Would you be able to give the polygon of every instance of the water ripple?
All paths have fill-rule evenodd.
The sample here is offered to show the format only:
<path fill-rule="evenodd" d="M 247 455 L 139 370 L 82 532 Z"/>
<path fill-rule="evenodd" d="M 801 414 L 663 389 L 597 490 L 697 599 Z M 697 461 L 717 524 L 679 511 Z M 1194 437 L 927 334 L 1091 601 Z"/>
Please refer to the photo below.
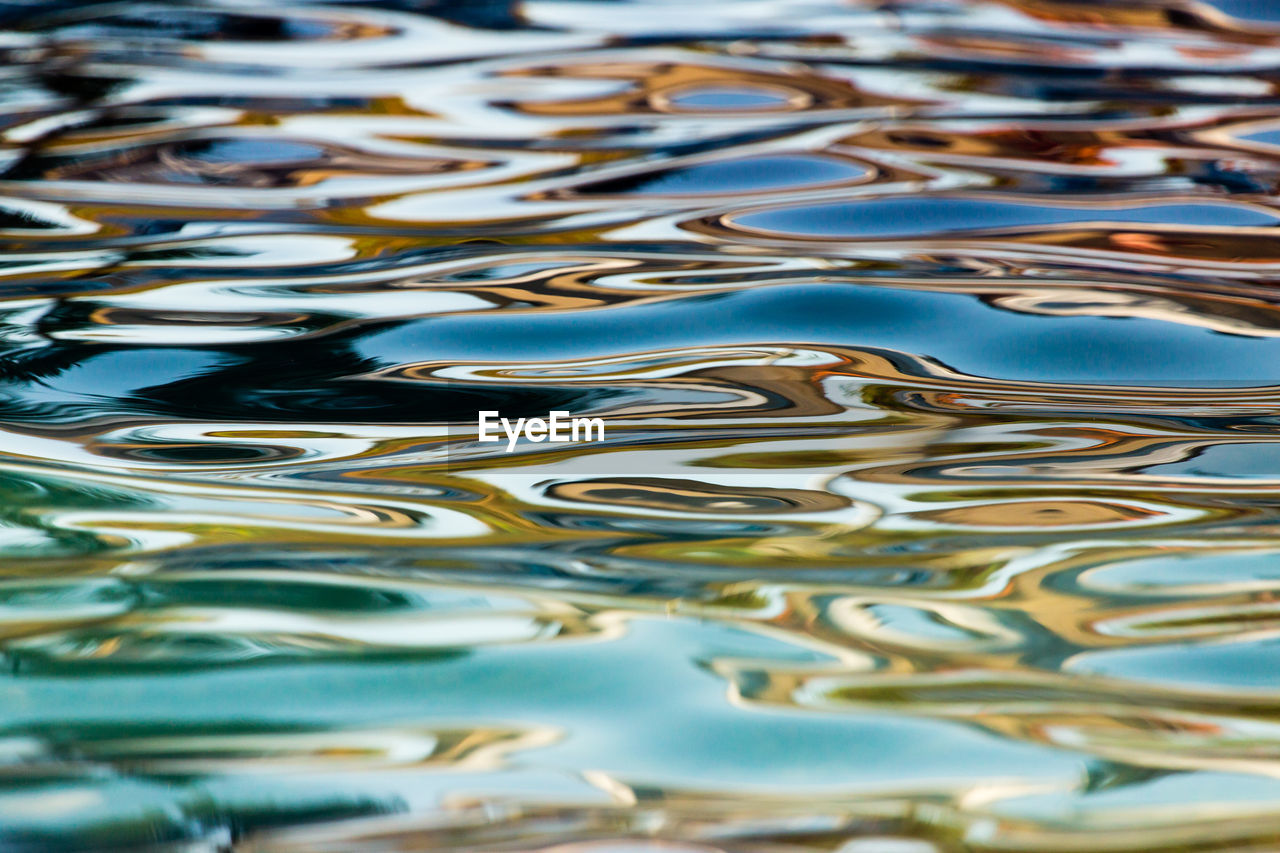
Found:
<path fill-rule="evenodd" d="M 1280 183 L 1280 16 L 1247 0 L 895 0 L 891 2 L 506 0 L 79 3 L 0 2 L 0 689 L 0 846 L 6 850 L 305 851 L 412 850 L 680 853 L 1267 850 L 1280 838 L 1280 608 L 1280 361 L 1276 188 Z M 516 419 L 562 410 L 603 420 L 604 441 L 572 444 L 479 442 L 475 418 L 490 409 Z"/>

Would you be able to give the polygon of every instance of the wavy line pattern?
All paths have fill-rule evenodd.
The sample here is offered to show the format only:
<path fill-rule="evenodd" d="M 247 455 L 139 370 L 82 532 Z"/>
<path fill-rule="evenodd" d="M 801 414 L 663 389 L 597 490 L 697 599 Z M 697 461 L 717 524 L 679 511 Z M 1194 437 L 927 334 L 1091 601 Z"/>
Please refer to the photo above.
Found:
<path fill-rule="evenodd" d="M 0 1 L 0 849 L 7 851 L 543 851 L 547 853 L 890 853 L 1263 850 L 1280 844 L 1280 82 L 1280 13 L 1251 0 L 342 0 L 329 3 Z M 505 447 L 476 441 L 477 411 L 532 418 L 554 409 L 605 419 L 603 443 Z"/>

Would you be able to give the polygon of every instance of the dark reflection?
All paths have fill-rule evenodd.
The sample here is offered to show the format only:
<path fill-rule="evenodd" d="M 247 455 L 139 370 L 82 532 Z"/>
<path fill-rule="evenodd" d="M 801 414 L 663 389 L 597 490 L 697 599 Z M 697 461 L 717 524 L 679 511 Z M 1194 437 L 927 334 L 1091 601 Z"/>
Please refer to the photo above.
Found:
<path fill-rule="evenodd" d="M 376 423 L 475 422 L 476 411 L 500 407 L 517 417 L 544 415 L 552 409 L 592 410 L 609 398 L 626 393 L 620 390 L 538 386 L 469 387 L 460 383 L 386 383 L 367 376 L 379 362 L 356 354 L 349 343 L 331 336 L 279 345 L 263 344 L 254 347 L 194 350 L 170 347 L 150 349 L 91 346 L 57 345 L 9 362 L 7 418 L 13 423 L 47 424 L 106 416 L 120 417 L 133 414 L 170 418 L 219 418 L 273 422 L 324 422 L 340 412 L 343 421 Z"/>
<path fill-rule="evenodd" d="M 96 448 L 96 453 L 117 458 L 165 462 L 197 464 L 220 464 L 283 460 L 298 457 L 302 451 L 297 448 L 278 447 L 195 444 L 175 444 L 164 445 L 103 445 Z"/>
<path fill-rule="evenodd" d="M 60 36 L 89 39 L 155 37 L 196 41 L 222 40 L 235 41 L 264 41 L 268 42 L 311 39 L 327 35 L 326 29 L 318 23 L 302 18 L 285 18 L 268 15 L 253 15 L 213 12 L 176 6 L 169 8 L 155 6 L 148 10 L 134 10 L 126 9 L 88 17 L 70 16 L 42 20 L 40 29 L 51 30 Z"/>
<path fill-rule="evenodd" d="M 536 28 L 521 12 L 521 4 L 512 0 L 353 0 L 348 5 L 424 14 L 464 26 L 491 29 L 501 31 L 530 28 Z"/>

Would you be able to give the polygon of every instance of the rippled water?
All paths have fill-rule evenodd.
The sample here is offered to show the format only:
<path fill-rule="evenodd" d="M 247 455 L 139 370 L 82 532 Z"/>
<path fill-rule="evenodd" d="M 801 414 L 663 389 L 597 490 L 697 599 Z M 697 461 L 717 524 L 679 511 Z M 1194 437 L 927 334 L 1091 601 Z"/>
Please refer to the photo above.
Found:
<path fill-rule="evenodd" d="M 551 851 L 558 853 L 892 853 L 1274 849 L 1280 829 L 1280 6 L 1247 0 L 708 0 L 704 2 L 377 0 L 328 3 L 7 1 L 0 15 L 0 850 Z M 555 409 L 606 420 L 605 442 L 504 447 L 476 441 L 477 411 L 535 417 Z"/>

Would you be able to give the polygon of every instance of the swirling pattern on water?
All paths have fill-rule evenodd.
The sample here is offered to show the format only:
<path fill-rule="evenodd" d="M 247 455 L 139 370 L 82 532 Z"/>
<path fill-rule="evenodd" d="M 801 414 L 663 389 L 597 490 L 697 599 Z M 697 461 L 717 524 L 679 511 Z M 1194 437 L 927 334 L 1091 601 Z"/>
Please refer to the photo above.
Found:
<path fill-rule="evenodd" d="M 4 851 L 134 850 L 776 853 L 1260 849 L 1280 843 L 1280 204 L 1280 12 L 1251 0 L 712 0 L 365 0 L 324 4 L 0 2 L 0 841 Z M 607 420 L 605 443 L 497 449 L 474 441 L 477 410 L 529 417 L 558 408 Z"/>

